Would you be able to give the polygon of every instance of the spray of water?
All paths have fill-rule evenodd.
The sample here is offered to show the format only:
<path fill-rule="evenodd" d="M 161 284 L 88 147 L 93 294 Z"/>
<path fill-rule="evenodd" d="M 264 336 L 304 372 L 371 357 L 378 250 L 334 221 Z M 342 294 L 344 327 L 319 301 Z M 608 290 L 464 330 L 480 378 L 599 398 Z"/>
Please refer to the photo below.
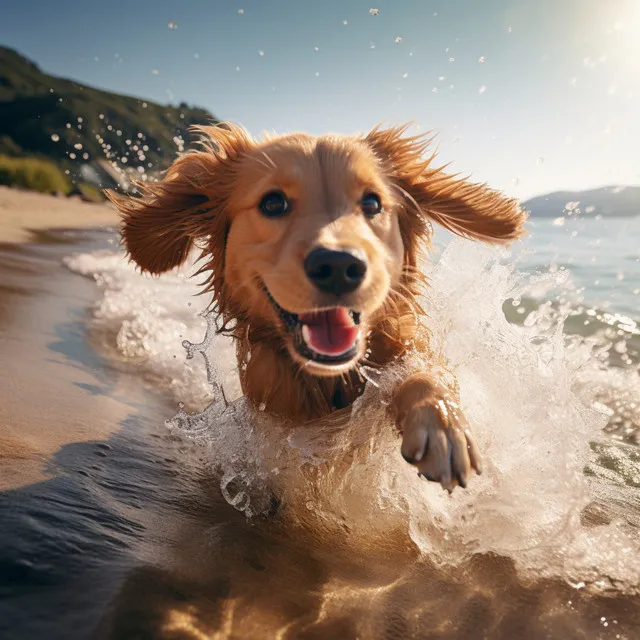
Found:
<path fill-rule="evenodd" d="M 421 480 L 399 454 L 399 441 L 387 410 L 393 384 L 417 368 L 430 366 L 415 356 L 376 375 L 350 412 L 340 412 L 315 424 L 298 425 L 275 419 L 247 403 L 239 393 L 232 345 L 216 334 L 213 318 L 202 319 L 184 302 L 195 289 L 186 272 L 176 272 L 155 280 L 139 277 L 120 255 L 75 256 L 66 263 L 74 270 L 96 277 L 105 294 L 94 311 L 94 330 L 116 343 L 119 353 L 166 383 L 182 402 L 207 407 L 198 413 L 181 409 L 167 424 L 172 430 L 201 443 L 220 478 L 221 491 L 228 502 L 251 518 L 279 509 L 293 524 L 316 532 L 370 539 L 403 529 L 422 553 L 441 564 L 456 565 L 483 551 L 512 557 L 522 575 L 561 577 L 580 587 L 634 589 L 640 582 L 638 450 L 607 438 L 602 431 L 618 412 L 611 400 L 638 387 L 637 372 L 607 368 L 601 337 L 567 337 L 563 330 L 571 305 L 539 305 L 519 327 L 507 320 L 503 309 L 506 301 L 519 301 L 558 288 L 571 288 L 565 272 L 523 277 L 506 264 L 504 251 L 457 240 L 450 243 L 435 266 L 428 266 L 431 285 L 422 305 L 427 310 L 434 348 L 448 359 L 460 382 L 462 404 L 484 458 L 486 471 L 465 489 L 450 496 L 434 484 Z M 181 339 L 189 360 L 172 357 Z"/>

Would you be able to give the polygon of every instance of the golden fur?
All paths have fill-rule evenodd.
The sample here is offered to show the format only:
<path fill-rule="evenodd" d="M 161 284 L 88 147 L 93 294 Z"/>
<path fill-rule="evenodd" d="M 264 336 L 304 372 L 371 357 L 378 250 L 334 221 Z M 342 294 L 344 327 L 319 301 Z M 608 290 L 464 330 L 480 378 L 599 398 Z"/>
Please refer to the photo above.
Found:
<path fill-rule="evenodd" d="M 161 181 L 139 183 L 140 198 L 107 193 L 123 215 L 122 238 L 129 254 L 145 273 L 159 274 L 183 263 L 192 247 L 200 247 L 205 288 L 220 319 L 220 331 L 236 338 L 241 385 L 248 400 L 288 419 L 309 420 L 348 406 L 365 387 L 354 362 L 330 369 L 304 360 L 294 351 L 268 295 L 287 311 L 297 314 L 338 304 L 361 312 L 367 340 L 360 345 L 359 359 L 368 348 L 368 365 L 381 366 L 402 355 L 409 348 L 428 349 L 427 331 L 419 332 L 421 312 L 415 298 L 425 280 L 419 270 L 421 252 L 429 247 L 432 221 L 459 235 L 499 244 L 520 237 L 525 218 L 517 202 L 485 186 L 448 173 L 435 162 L 428 137 L 405 137 L 407 127 L 375 129 L 365 136 L 348 136 L 292 134 L 255 141 L 242 129 L 228 124 L 199 128 L 201 146 L 177 158 Z M 427 372 L 413 376 L 396 392 L 394 404 L 398 426 L 404 432 L 403 455 L 429 478 L 439 480 L 448 488 L 465 483 L 470 466 L 480 470 L 472 442 L 456 406 L 458 393 L 433 373 Z M 359 289 L 337 298 L 319 292 L 304 274 L 304 257 L 317 245 L 333 249 L 354 249 L 367 258 L 367 275 Z M 275 190 L 285 193 L 293 205 L 291 214 L 277 219 L 266 218 L 257 207 L 263 194 Z M 358 205 L 364 191 L 378 194 L 384 211 L 372 218 L 364 216 Z M 457 457 L 447 468 L 447 441 Z"/>

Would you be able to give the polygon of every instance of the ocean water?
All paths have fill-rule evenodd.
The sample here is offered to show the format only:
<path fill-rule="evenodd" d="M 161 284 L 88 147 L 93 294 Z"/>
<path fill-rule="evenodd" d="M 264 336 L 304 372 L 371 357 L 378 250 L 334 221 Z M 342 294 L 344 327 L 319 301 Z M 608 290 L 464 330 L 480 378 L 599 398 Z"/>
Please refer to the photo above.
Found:
<path fill-rule="evenodd" d="M 101 354 L 137 376 L 176 408 L 157 428 L 184 444 L 182 467 L 207 482 L 207 515 L 185 515 L 188 532 L 180 540 L 180 564 L 171 553 L 141 561 L 141 568 L 122 592 L 112 638 L 133 619 L 156 619 L 158 608 L 172 624 L 226 637 L 591 637 L 632 638 L 640 628 L 640 394 L 637 291 L 640 286 L 640 253 L 635 245 L 640 219 L 530 221 L 530 237 L 507 251 L 439 234 L 431 260 L 423 266 L 431 284 L 422 301 L 433 336 L 433 347 L 447 357 L 459 380 L 463 406 L 486 462 L 484 474 L 450 496 L 436 485 L 419 479 L 399 455 L 399 441 L 386 412 L 391 387 L 406 371 L 405 364 L 366 374 L 371 380 L 349 419 L 344 413 L 312 425 L 287 425 L 245 404 L 238 385 L 233 344 L 213 332 L 213 318 L 202 316 L 207 303 L 190 277 L 192 265 L 157 278 L 141 276 L 116 247 L 66 256 L 68 270 L 95 281 L 100 292 L 87 317 L 86 341 Z M 135 613 L 128 598 L 159 592 L 158 602 L 145 596 Z M 150 487 L 150 503 L 172 488 Z M 189 595 L 168 597 L 168 585 Z"/>
<path fill-rule="evenodd" d="M 554 219 L 540 218 L 529 220 L 530 235 L 522 244 L 517 256 L 516 265 L 529 272 L 544 271 L 550 269 L 567 270 L 576 289 L 583 294 L 585 303 L 608 313 L 625 315 L 636 321 L 640 315 L 640 248 L 638 242 L 640 231 L 640 217 L 626 218 L 585 218 L 567 216 Z"/>

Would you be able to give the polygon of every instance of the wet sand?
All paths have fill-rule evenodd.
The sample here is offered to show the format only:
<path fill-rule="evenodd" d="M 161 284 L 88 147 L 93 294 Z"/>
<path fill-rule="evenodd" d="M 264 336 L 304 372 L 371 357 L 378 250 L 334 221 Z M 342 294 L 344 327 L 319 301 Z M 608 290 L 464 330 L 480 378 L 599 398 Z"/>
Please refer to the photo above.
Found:
<path fill-rule="evenodd" d="M 83 370 L 68 366 L 69 354 L 65 353 L 72 334 L 82 331 L 83 313 L 81 303 L 91 300 L 96 293 L 90 283 L 72 280 L 60 263 L 60 251 L 55 249 L 57 244 L 65 246 L 84 240 L 76 234 L 56 234 L 46 230 L 51 228 L 105 227 L 117 225 L 117 216 L 108 205 L 92 205 L 73 199 L 61 198 L 0 187 L 0 349 L 5 367 L 0 368 L 0 426 L 0 491 L 42 479 L 45 460 L 65 442 L 107 434 L 125 413 L 108 395 L 97 395 L 94 401 L 95 420 L 89 425 L 81 418 L 86 412 L 86 390 L 97 384 L 94 372 L 100 370 L 100 358 L 87 351 L 80 356 L 88 366 Z M 31 244 L 16 244 L 29 239 Z M 70 303 L 75 303 L 75 310 L 70 310 Z"/>
<path fill-rule="evenodd" d="M 637 638 L 640 631 L 639 597 L 614 591 L 594 596 L 558 580 L 522 581 L 509 558 L 479 554 L 464 566 L 440 568 L 421 558 L 400 532 L 390 532 L 387 540 L 366 544 L 347 534 L 327 539 L 293 527 L 281 517 L 249 522 L 222 499 L 218 479 L 211 475 L 197 447 L 170 435 L 163 422 L 176 410 L 130 366 L 121 366 L 93 348 L 86 330 L 87 311 L 98 292 L 92 283 L 61 267 L 61 258 L 73 252 L 111 247 L 115 235 L 104 231 L 57 230 L 31 234 L 31 244 L 2 244 L 0 253 L 0 447 L 0 637 L 7 640 L 36 638 L 61 639 L 345 638 L 436 639 Z"/>

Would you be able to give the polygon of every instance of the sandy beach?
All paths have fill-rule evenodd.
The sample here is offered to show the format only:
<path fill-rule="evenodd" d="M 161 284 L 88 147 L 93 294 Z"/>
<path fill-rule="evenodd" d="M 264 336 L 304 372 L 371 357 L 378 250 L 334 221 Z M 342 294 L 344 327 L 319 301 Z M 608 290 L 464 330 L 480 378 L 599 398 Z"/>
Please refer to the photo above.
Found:
<path fill-rule="evenodd" d="M 0 186 L 0 243 L 26 242 L 32 239 L 34 233 L 46 229 L 73 228 L 92 228 L 118 225 L 119 217 L 109 203 L 97 204 L 85 202 L 76 197 L 58 197 Z"/>
<path fill-rule="evenodd" d="M 56 236 L 52 229 L 115 228 L 119 219 L 110 206 L 85 203 L 75 198 L 63 198 L 0 187 L 0 351 L 2 363 L 8 363 L 0 369 L 0 491 L 42 480 L 50 455 L 67 442 L 90 439 L 109 432 L 125 413 L 111 398 L 99 394 L 92 397 L 85 391 L 97 382 L 91 371 L 69 366 L 61 333 L 64 326 L 71 330 L 70 301 L 89 303 L 95 294 L 93 285 L 78 278 L 71 278 L 60 262 L 61 256 L 68 252 L 68 244 L 74 241 L 83 242 L 81 237 Z M 89 412 L 97 419 L 88 421 L 84 418 Z M 114 242 L 115 230 L 109 239 Z"/>

